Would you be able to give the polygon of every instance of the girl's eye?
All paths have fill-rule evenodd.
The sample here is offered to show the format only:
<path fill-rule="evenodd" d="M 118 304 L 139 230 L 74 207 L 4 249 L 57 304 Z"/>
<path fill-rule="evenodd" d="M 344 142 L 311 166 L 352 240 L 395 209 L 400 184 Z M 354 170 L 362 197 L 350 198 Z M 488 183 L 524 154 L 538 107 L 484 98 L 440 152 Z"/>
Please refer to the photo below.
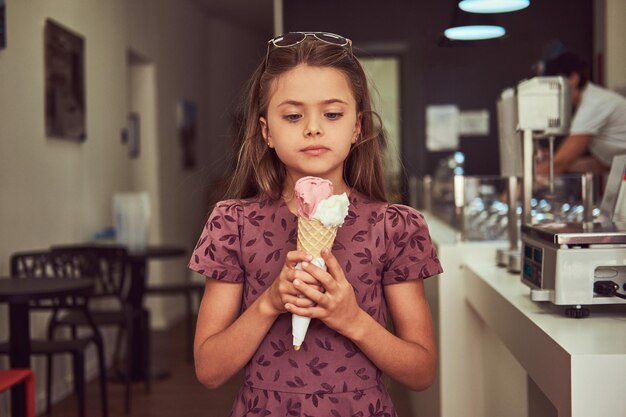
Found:
<path fill-rule="evenodd" d="M 299 114 L 289 114 L 284 116 L 284 119 L 290 122 L 294 122 L 299 120 L 301 117 L 301 115 Z"/>
<path fill-rule="evenodd" d="M 325 113 L 325 117 L 330 120 L 334 120 L 338 119 L 343 116 L 343 113 L 339 112 L 328 112 L 330 113 Z"/>

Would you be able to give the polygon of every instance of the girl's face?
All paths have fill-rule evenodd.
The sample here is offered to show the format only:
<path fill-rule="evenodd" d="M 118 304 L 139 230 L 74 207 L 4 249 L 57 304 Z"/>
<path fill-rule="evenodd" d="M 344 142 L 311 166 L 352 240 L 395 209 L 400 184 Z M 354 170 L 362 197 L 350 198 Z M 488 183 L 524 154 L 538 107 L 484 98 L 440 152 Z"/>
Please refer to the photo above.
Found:
<path fill-rule="evenodd" d="M 336 192 L 347 191 L 343 178 L 343 166 L 352 145 L 357 141 L 361 128 L 361 115 L 357 113 L 355 100 L 347 78 L 340 71 L 326 67 L 314 67 L 302 64 L 283 74 L 274 81 L 272 93 L 268 104 L 267 117 L 259 117 L 262 134 L 268 145 L 274 149 L 286 168 L 288 177 L 286 188 L 290 188 L 299 178 L 310 175 L 325 178 L 333 182 Z"/>

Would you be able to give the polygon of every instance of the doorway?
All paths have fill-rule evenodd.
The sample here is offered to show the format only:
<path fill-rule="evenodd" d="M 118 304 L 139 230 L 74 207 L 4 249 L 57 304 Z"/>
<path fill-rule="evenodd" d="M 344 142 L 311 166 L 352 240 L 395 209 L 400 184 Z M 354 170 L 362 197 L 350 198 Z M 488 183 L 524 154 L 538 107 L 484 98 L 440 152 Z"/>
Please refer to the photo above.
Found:
<path fill-rule="evenodd" d="M 401 109 L 400 102 L 400 61 L 398 57 L 392 56 L 383 57 L 359 57 L 368 78 L 373 109 L 381 118 L 385 143 L 383 158 L 383 170 L 388 200 L 393 203 L 402 203 L 402 186 L 401 137 L 400 113 Z"/>

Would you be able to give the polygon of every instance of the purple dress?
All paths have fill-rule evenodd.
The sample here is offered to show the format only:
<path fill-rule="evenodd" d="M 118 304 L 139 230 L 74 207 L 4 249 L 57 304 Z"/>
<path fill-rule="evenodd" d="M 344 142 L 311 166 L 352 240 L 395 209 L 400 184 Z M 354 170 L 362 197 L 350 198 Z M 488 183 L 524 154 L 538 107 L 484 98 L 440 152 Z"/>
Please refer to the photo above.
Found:
<path fill-rule="evenodd" d="M 397 415 L 381 379 L 381 372 L 353 343 L 318 320 L 312 320 L 300 351 L 292 349 L 291 314 L 282 314 L 276 320 L 245 369 L 245 381 L 231 412 L 232 417 L 250 416 L 391 417 Z M 360 306 L 384 326 L 387 320 L 387 308 L 382 286 L 412 279 L 422 279 L 443 272 L 431 241 L 423 215 L 410 207 L 373 201 L 354 191 L 350 197 L 349 213 L 335 240 L 333 251 L 354 289 Z M 260 201 L 256 198 L 237 201 L 223 201 L 216 206 L 204 228 L 189 265 L 191 269 L 210 278 L 245 284 L 241 309 L 246 309 L 271 283 L 281 270 L 287 252 L 296 249 L 297 218 L 282 201 Z"/>

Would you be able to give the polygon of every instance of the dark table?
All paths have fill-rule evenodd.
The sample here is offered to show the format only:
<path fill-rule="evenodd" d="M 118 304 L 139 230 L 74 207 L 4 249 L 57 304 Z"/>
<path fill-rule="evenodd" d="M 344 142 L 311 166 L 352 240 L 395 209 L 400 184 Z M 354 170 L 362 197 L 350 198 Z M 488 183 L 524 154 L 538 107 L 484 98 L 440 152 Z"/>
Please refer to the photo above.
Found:
<path fill-rule="evenodd" d="M 29 301 L 48 299 L 64 295 L 82 296 L 91 294 L 93 287 L 93 281 L 85 279 L 57 278 L 25 278 L 13 279 L 0 277 L 0 302 L 9 304 L 10 364 L 10 368 L 30 368 L 30 328 Z M 25 393 L 24 386 L 20 385 L 12 389 L 12 417 L 25 417 Z"/>
<path fill-rule="evenodd" d="M 147 340 L 150 331 L 149 324 L 149 313 L 144 304 L 144 298 L 148 276 L 148 260 L 162 260 L 182 256 L 186 254 L 186 248 L 172 245 L 148 245 L 145 249 L 129 251 L 129 260 L 131 281 L 129 290 L 128 301 L 136 311 L 142 311 L 141 317 L 133 324 L 135 329 L 140 329 L 144 343 L 133 345 L 131 354 L 132 358 L 131 374 L 130 376 L 132 381 L 139 381 L 144 379 L 143 365 L 146 355 L 150 355 L 149 348 L 150 344 Z M 156 377 L 162 377 L 163 373 L 157 373 Z"/>

